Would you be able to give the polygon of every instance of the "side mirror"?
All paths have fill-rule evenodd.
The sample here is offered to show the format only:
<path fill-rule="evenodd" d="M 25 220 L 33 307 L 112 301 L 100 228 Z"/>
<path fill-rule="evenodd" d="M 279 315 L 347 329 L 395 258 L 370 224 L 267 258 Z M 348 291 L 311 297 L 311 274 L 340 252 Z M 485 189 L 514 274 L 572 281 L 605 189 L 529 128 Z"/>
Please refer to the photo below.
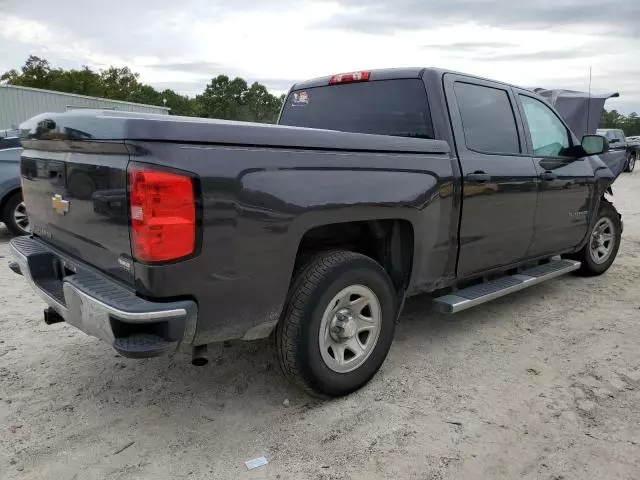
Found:
<path fill-rule="evenodd" d="M 587 156 L 593 155 L 597 155 L 605 153 L 609 150 L 609 142 L 604 136 L 598 135 L 585 135 L 582 139 L 581 144 Z"/>

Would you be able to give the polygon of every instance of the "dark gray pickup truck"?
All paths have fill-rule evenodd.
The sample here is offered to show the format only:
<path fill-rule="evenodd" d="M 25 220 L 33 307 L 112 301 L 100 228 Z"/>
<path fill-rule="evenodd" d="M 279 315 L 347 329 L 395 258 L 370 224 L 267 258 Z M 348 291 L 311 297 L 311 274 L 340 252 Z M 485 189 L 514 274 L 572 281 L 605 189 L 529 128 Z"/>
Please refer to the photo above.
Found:
<path fill-rule="evenodd" d="M 64 321 L 110 344 L 125 357 L 150 357 L 180 348 L 191 351 L 194 365 L 207 363 L 206 344 L 232 339 L 273 338 L 278 360 L 286 377 L 313 394 L 339 397 L 364 385 L 382 365 L 392 342 L 395 323 L 406 297 L 427 292 L 440 312 L 454 313 L 569 272 L 596 276 L 606 271 L 615 259 L 622 234 L 621 217 L 604 196 L 616 176 L 597 156 L 609 148 L 603 136 L 587 136 L 579 142 L 552 108 L 534 93 L 502 83 L 441 70 L 420 68 L 350 73 L 296 84 L 288 95 L 277 126 L 115 112 L 84 111 L 40 115 L 21 125 L 23 194 L 33 227 L 31 236 L 12 239 L 13 270 L 24 275 L 47 304 L 46 323 Z"/>

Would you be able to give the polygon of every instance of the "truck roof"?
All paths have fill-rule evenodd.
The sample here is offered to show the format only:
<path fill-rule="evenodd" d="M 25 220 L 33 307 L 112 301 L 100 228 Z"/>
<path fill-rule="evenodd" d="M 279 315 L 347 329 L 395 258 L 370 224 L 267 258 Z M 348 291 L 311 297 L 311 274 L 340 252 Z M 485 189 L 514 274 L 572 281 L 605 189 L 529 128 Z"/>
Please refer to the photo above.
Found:
<path fill-rule="evenodd" d="M 409 67 L 405 68 L 390 68 L 382 69 L 360 70 L 370 72 L 370 81 L 383 80 L 387 80 L 421 78 L 427 73 L 441 76 L 448 73 L 465 76 L 473 79 L 483 80 L 523 89 L 522 87 L 495 80 L 461 72 L 451 70 L 432 67 Z M 304 81 L 298 82 L 291 87 L 291 90 L 297 90 L 323 86 L 327 86 L 333 74 Z M 335 72 L 337 74 L 346 72 Z"/>

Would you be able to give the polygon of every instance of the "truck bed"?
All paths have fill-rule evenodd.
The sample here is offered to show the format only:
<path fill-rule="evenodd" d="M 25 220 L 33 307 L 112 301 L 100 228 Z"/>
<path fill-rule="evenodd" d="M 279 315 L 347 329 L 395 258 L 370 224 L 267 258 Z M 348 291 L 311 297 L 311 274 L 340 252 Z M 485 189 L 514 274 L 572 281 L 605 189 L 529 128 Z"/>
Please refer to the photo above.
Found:
<path fill-rule="evenodd" d="M 455 251 L 449 248 L 448 239 L 457 234 L 453 181 L 456 162 L 446 141 L 362 134 L 282 126 L 146 114 L 88 110 L 40 115 L 22 125 L 24 151 L 22 169 L 25 198 L 38 240 L 76 261 L 90 265 L 143 299 L 162 302 L 193 299 L 204 314 L 188 343 L 200 344 L 234 338 L 260 338 L 276 323 L 285 300 L 301 240 L 313 227 L 359 220 L 403 219 L 407 224 L 421 219 L 442 225 L 431 231 L 415 232 L 421 239 L 413 259 L 420 274 L 415 276 L 416 284 L 434 282 L 455 260 Z M 154 263 L 138 260 L 132 252 L 130 201 L 130 169 L 143 166 L 189 175 L 193 179 L 197 206 L 196 248 L 192 256 L 179 261 Z M 85 180 L 76 185 L 72 182 L 72 172 L 81 172 Z"/>

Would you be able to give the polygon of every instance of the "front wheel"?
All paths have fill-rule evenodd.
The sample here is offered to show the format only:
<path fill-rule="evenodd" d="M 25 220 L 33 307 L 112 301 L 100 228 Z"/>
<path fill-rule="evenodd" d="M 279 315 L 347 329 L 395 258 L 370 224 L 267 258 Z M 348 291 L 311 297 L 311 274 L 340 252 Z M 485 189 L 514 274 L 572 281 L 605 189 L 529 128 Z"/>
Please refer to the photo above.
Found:
<path fill-rule="evenodd" d="M 578 252 L 567 256 L 567 257 L 581 262 L 581 267 L 576 273 L 583 276 L 595 276 L 600 275 L 607 271 L 615 259 L 618 252 L 621 240 L 622 226 L 620 216 L 614 206 L 606 200 L 602 200 L 597 219 L 589 235 L 589 239 L 586 245 Z"/>
<path fill-rule="evenodd" d="M 637 157 L 637 153 L 635 151 L 630 153 L 625 170 L 625 171 L 630 173 L 634 170 L 636 162 Z"/>
<path fill-rule="evenodd" d="M 276 355 L 283 373 L 290 381 L 313 395 L 334 397 L 346 395 L 362 387 L 375 375 L 387 356 L 393 337 L 397 312 L 397 302 L 394 287 L 386 272 L 379 264 L 369 257 L 349 251 L 334 251 L 321 254 L 309 261 L 294 281 L 284 313 L 274 333 Z"/>

